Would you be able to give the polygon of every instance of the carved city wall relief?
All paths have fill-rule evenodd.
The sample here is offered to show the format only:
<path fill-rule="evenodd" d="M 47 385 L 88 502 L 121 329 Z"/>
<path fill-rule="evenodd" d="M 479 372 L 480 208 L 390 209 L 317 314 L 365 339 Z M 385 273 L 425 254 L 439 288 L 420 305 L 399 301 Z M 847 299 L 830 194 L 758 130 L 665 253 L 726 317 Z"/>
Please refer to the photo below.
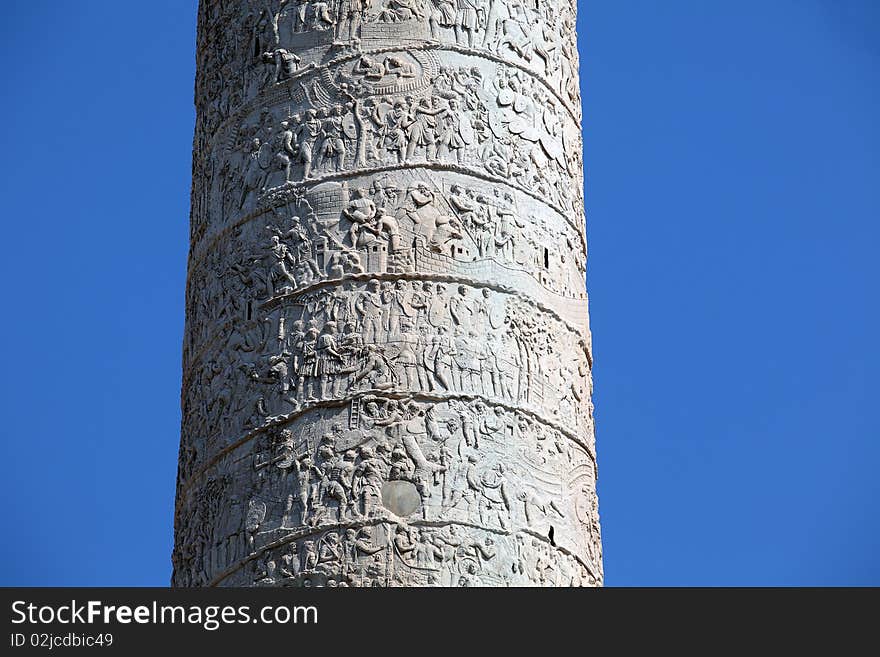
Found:
<path fill-rule="evenodd" d="M 206 138 L 241 105 L 259 96 L 272 86 L 301 77 L 309 71 L 356 54 L 382 53 L 391 44 L 403 44 L 415 50 L 453 49 L 500 61 L 538 79 L 577 118 L 580 106 L 574 4 L 528 0 L 348 0 L 280 1 L 270 2 L 218 3 L 202 14 L 196 88 L 200 118 L 198 133 Z M 396 61 L 380 58 L 381 66 L 396 68 Z"/>
<path fill-rule="evenodd" d="M 186 501 L 201 514 L 215 514 L 214 533 L 198 537 L 203 553 L 211 554 L 207 565 L 181 553 L 178 558 L 187 562 L 191 577 L 201 577 L 205 583 L 246 584 L 279 582 L 294 586 L 331 580 L 343 585 L 370 585 L 376 577 L 390 578 L 382 585 L 466 585 L 490 578 L 482 584 L 545 584 L 549 573 L 516 565 L 536 549 L 545 559 L 562 559 L 576 571 L 552 574 L 553 584 L 570 585 L 568 578 L 601 576 L 601 546 L 598 540 L 593 456 L 561 433 L 522 414 L 460 401 L 433 402 L 366 394 L 339 408 L 316 410 L 307 418 L 273 428 L 226 458 L 186 491 Z M 482 568 L 458 570 L 458 562 L 474 556 L 482 564 L 476 545 L 482 546 L 484 559 L 512 560 L 508 568 L 484 573 Z M 351 543 L 345 557 L 334 549 L 337 538 Z M 478 527 L 482 539 L 473 544 L 473 535 L 460 530 L 468 526 Z M 278 572 L 267 572 L 267 561 L 274 559 Z M 459 580 L 462 575 L 475 575 L 479 581 Z M 237 577 L 228 578 L 228 570 L 238 570 Z M 498 552 L 496 544 L 510 547 Z M 328 542 L 326 555 L 319 548 Z"/>

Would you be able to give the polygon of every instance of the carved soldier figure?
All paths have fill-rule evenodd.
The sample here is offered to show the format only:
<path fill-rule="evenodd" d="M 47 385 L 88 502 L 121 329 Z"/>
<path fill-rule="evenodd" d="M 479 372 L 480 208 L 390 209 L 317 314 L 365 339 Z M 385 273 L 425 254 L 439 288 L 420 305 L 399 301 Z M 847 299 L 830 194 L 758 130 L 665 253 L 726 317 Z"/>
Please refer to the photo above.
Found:
<path fill-rule="evenodd" d="M 352 223 L 348 233 L 352 248 L 358 248 L 372 241 L 372 240 L 364 234 L 368 231 L 375 235 L 371 230 L 373 220 L 377 212 L 376 204 L 368 197 L 368 189 L 358 188 L 348 206 L 343 209 L 343 213 Z"/>
<path fill-rule="evenodd" d="M 475 441 L 473 437 L 473 419 L 468 409 L 467 403 L 461 400 L 451 399 L 448 403 L 449 411 L 453 414 L 453 418 L 447 420 L 448 433 L 444 437 L 444 439 L 451 438 L 460 427 L 466 444 L 469 447 L 473 446 Z"/>
<path fill-rule="evenodd" d="M 427 318 L 430 325 L 436 329 L 447 327 L 447 316 L 448 303 L 446 297 L 446 285 L 442 283 L 437 283 L 435 289 L 435 294 L 431 295 L 427 314 Z"/>
<path fill-rule="evenodd" d="M 384 60 L 375 59 L 368 55 L 364 54 L 360 58 L 355 66 L 354 73 L 363 75 L 365 79 L 377 82 L 383 79 L 387 72 Z"/>
<path fill-rule="evenodd" d="M 301 59 L 296 55 L 283 48 L 276 48 L 274 51 L 262 53 L 262 57 L 263 61 L 268 64 L 274 64 L 274 76 L 273 81 L 276 83 L 292 78 L 298 69 Z"/>
<path fill-rule="evenodd" d="M 338 0 L 336 36 L 337 41 L 343 43 L 347 42 L 353 39 L 360 38 L 361 34 L 362 21 L 366 12 L 370 7 L 372 0 Z"/>
<path fill-rule="evenodd" d="M 371 447 L 366 445 L 360 447 L 360 462 L 357 466 L 354 475 L 353 492 L 356 498 L 360 502 L 363 515 L 370 516 L 381 503 L 381 488 L 387 476 L 387 464 L 377 457 Z"/>
<path fill-rule="evenodd" d="M 456 37 L 459 44 L 468 46 L 473 48 L 476 41 L 476 34 L 486 20 L 484 0 L 457 0 L 456 29 Z"/>
<path fill-rule="evenodd" d="M 490 339 L 480 342 L 477 338 L 474 342 L 477 346 L 476 356 L 479 360 L 480 382 L 481 388 L 484 394 L 494 396 L 506 396 L 503 386 L 503 377 L 501 373 L 503 368 L 494 344 Z M 483 329 L 476 329 L 473 334 L 477 336 L 486 334 Z"/>
<path fill-rule="evenodd" d="M 358 529 L 348 528 L 345 533 L 342 546 L 343 552 L 343 567 L 342 572 L 343 576 L 347 575 L 353 570 L 358 568 L 360 555 L 363 554 L 369 555 L 377 553 L 384 548 L 380 545 L 372 545 L 368 539 L 363 535 L 367 532 L 364 528 Z"/>
<path fill-rule="evenodd" d="M 463 123 L 470 120 L 463 111 L 459 102 L 456 98 L 450 98 L 448 102 L 448 111 L 444 111 L 441 122 L 441 127 L 437 138 L 438 144 L 438 154 L 441 159 L 454 153 L 456 162 L 461 163 L 466 142 L 463 135 L 464 129 Z"/>
<path fill-rule="evenodd" d="M 317 376 L 317 351 L 319 331 L 313 326 L 308 328 L 303 339 L 302 362 L 303 363 L 300 376 L 298 380 L 298 384 L 301 388 L 298 392 L 301 398 L 305 397 L 310 401 L 316 400 L 315 396 L 314 383 Z"/>
<path fill-rule="evenodd" d="M 315 146 L 321 135 L 322 123 L 317 114 L 317 110 L 311 109 L 307 111 L 305 120 L 299 130 L 297 137 L 299 148 L 298 158 L 304 167 L 303 177 L 307 179 L 311 177 Z"/>
<path fill-rule="evenodd" d="M 359 316 L 363 337 L 365 342 L 377 342 L 382 334 L 382 314 L 384 306 L 379 290 L 381 285 L 377 279 L 371 279 L 367 285 L 367 289 L 360 292 L 355 306 Z"/>
<path fill-rule="evenodd" d="M 293 464 L 295 469 L 298 487 L 298 497 L 301 509 L 301 515 L 300 524 L 308 524 L 314 516 L 319 497 L 319 490 L 321 475 L 310 454 L 306 453 L 299 458 L 294 460 Z"/>
<path fill-rule="evenodd" d="M 400 226 L 398 221 L 393 215 L 389 214 L 386 207 L 381 207 L 377 209 L 372 231 L 378 235 L 387 235 L 388 243 L 390 252 L 394 253 L 399 251 L 401 246 L 400 235 Z"/>
<path fill-rule="evenodd" d="M 295 246 L 295 261 L 296 263 L 295 274 L 300 285 L 306 285 L 314 279 L 320 278 L 321 274 L 313 254 L 313 242 L 305 230 L 299 217 L 295 215 L 290 221 L 295 225 L 284 237 L 290 239 Z"/>
<path fill-rule="evenodd" d="M 455 184 L 451 186 L 448 199 L 450 204 L 456 211 L 463 224 L 471 224 L 473 221 L 473 216 L 477 209 L 477 205 L 471 194 L 465 192 L 460 185 Z"/>
<path fill-rule="evenodd" d="M 324 163 L 328 158 L 333 164 L 337 172 L 343 169 L 346 155 L 346 149 L 343 137 L 343 112 L 344 108 L 340 105 L 335 107 L 332 113 L 324 120 L 323 124 L 322 133 L 324 137 L 320 150 L 318 166 L 320 169 Z"/>
<path fill-rule="evenodd" d="M 414 188 L 410 189 L 409 194 L 413 207 L 407 209 L 407 213 L 417 228 L 418 233 L 423 237 L 428 248 L 433 251 L 443 252 L 447 244 L 453 240 L 462 238 L 461 231 L 457 218 L 442 214 L 435 205 L 436 198 L 434 193 L 423 183 L 418 183 Z"/>
<path fill-rule="evenodd" d="M 254 138 L 249 143 L 250 149 L 247 155 L 241 195 L 239 200 L 238 209 L 240 210 L 244 208 L 248 199 L 254 192 L 259 193 L 263 188 L 265 184 L 265 173 L 260 162 L 260 154 L 262 150 L 262 145 L 259 138 Z"/>
<path fill-rule="evenodd" d="M 267 288 L 268 298 L 272 298 L 277 294 L 283 294 L 298 286 L 295 278 L 290 272 L 287 267 L 288 264 L 293 265 L 295 264 L 291 256 L 287 245 L 281 242 L 279 236 L 273 235 L 271 239 L 270 253 L 272 258 L 271 261 L 269 274 L 267 277 Z"/>
<path fill-rule="evenodd" d="M 389 292 L 386 302 L 389 309 L 387 330 L 389 337 L 395 337 L 399 335 L 401 330 L 401 319 L 412 317 L 415 312 L 410 305 L 409 294 L 409 287 L 406 280 L 399 280 L 395 282 L 393 290 Z"/>
<path fill-rule="evenodd" d="M 323 31 L 329 29 L 336 23 L 335 17 L 332 15 L 329 2 L 325 0 L 315 0 L 311 6 L 312 18 L 312 25 L 313 29 Z"/>
<path fill-rule="evenodd" d="M 274 153 L 272 166 L 275 171 L 283 172 L 283 179 L 277 182 L 283 184 L 290 181 L 292 158 L 296 157 L 298 153 L 295 142 L 294 132 L 290 129 L 288 120 L 280 123 L 281 129 L 274 138 Z"/>
<path fill-rule="evenodd" d="M 322 461 L 322 475 L 319 498 L 321 504 L 328 499 L 337 501 L 337 519 L 341 520 L 349 505 L 349 497 L 351 480 L 345 478 L 345 466 L 342 458 L 337 455 L 334 446 L 326 442 L 319 447 L 318 454 Z M 326 509 L 322 507 L 317 522 L 321 519 Z"/>
<path fill-rule="evenodd" d="M 457 294 L 451 296 L 449 300 L 449 311 L 453 321 L 459 327 L 469 328 L 473 326 L 473 321 L 474 309 L 468 297 L 468 288 L 461 284 L 457 289 Z"/>
<path fill-rule="evenodd" d="M 449 29 L 454 28 L 456 23 L 456 4 L 455 0 L 433 0 L 434 8 L 430 15 L 430 25 L 432 38 L 436 40 L 440 38 L 440 28 Z"/>
<path fill-rule="evenodd" d="M 453 370 L 456 352 L 452 338 L 448 336 L 444 326 L 439 326 L 436 333 L 433 337 L 430 345 L 426 350 L 424 355 L 427 370 L 432 374 L 432 390 L 440 389 L 448 391 L 454 389 Z"/>
<path fill-rule="evenodd" d="M 276 579 L 276 562 L 269 556 L 264 562 L 263 568 L 257 572 L 254 581 L 259 584 L 264 584 L 271 585 L 275 583 Z"/>
<path fill-rule="evenodd" d="M 339 350 L 336 338 L 337 329 L 335 322 L 329 321 L 324 326 L 324 332 L 318 338 L 316 349 L 316 373 L 320 380 L 321 400 L 340 396 L 338 374 L 341 368 L 343 357 Z"/>
<path fill-rule="evenodd" d="M 412 391 L 429 390 L 424 365 L 421 359 L 424 353 L 421 337 L 413 329 L 413 325 L 409 319 L 404 319 L 401 323 L 400 328 L 398 353 L 395 363 L 403 372 L 397 376 L 401 382 L 405 382 L 408 390 Z"/>
<path fill-rule="evenodd" d="M 312 571 L 317 567 L 319 559 L 318 551 L 315 541 L 311 540 L 307 540 L 302 543 L 301 568 L 302 571 Z"/>
<path fill-rule="evenodd" d="M 432 297 L 432 285 L 428 282 L 423 283 L 420 290 L 418 282 L 414 281 L 412 285 L 413 289 L 409 304 L 415 313 L 415 318 L 414 329 L 421 329 L 427 328 L 427 319 L 429 302 Z"/>
<path fill-rule="evenodd" d="M 292 32 L 296 33 L 301 32 L 307 28 L 307 13 L 309 6 L 309 0 L 293 0 L 293 4 L 291 11 L 293 19 L 292 22 Z"/>
<path fill-rule="evenodd" d="M 404 127 L 407 117 L 407 113 L 403 100 L 397 100 L 391 110 L 386 112 L 384 126 L 384 147 L 386 151 L 396 155 L 397 163 L 400 164 L 405 161 L 407 149 L 407 136 Z"/>
<path fill-rule="evenodd" d="M 417 147 L 423 147 L 428 161 L 436 160 L 438 140 L 437 129 L 438 115 L 444 114 L 448 109 L 439 105 L 439 99 L 435 97 L 434 99 L 423 98 L 416 103 L 413 99 L 409 99 L 409 111 L 403 122 L 408 140 L 406 155 L 406 161 L 412 161 Z"/>
<path fill-rule="evenodd" d="M 382 345 L 370 344 L 364 344 L 361 350 L 361 365 L 353 377 L 351 383 L 353 387 L 366 380 L 370 388 L 385 390 L 392 388 L 397 380 L 397 376 L 390 362 L 385 354 L 385 350 Z"/>

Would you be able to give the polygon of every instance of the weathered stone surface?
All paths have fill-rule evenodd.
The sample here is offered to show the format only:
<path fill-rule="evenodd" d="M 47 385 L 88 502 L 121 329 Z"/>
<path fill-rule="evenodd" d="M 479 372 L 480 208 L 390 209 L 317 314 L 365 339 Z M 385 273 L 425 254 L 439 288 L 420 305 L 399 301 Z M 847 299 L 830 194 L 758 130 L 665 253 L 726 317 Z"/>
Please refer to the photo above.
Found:
<path fill-rule="evenodd" d="M 574 2 L 560 0 L 201 0 L 199 19 L 191 233 L 182 395 L 183 417 L 175 527 L 174 584 L 390 586 L 599 585 L 602 580 L 592 405 L 591 353 L 585 275 L 581 145 Z"/>

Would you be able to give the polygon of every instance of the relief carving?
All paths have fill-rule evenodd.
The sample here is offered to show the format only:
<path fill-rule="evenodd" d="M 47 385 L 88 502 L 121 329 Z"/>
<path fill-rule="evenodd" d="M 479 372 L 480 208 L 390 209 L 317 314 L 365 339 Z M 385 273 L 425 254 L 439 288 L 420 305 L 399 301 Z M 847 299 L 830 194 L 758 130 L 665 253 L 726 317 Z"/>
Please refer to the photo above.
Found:
<path fill-rule="evenodd" d="M 192 199 L 173 582 L 181 586 L 597 586 L 603 581 L 592 401 L 592 355 L 587 311 L 582 149 L 574 4 L 564 0 L 202 0 L 200 4 Z"/>

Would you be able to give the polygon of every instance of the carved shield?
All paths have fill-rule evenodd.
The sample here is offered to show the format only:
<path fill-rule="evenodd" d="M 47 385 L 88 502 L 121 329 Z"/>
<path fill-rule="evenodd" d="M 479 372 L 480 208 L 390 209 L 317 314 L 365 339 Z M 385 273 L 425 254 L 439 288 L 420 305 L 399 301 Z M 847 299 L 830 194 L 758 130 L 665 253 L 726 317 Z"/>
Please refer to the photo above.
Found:
<path fill-rule="evenodd" d="M 508 129 L 510 133 L 516 135 L 520 135 L 526 131 L 528 126 L 524 120 L 520 117 L 514 117 L 508 124 Z"/>
<path fill-rule="evenodd" d="M 356 123 L 354 115 L 349 113 L 344 116 L 342 126 L 344 134 L 350 139 L 355 140 L 358 136 L 358 127 Z"/>
<path fill-rule="evenodd" d="M 506 314 L 504 303 L 489 303 L 488 310 L 489 322 L 493 329 L 498 329 L 503 325 Z"/>
<path fill-rule="evenodd" d="M 264 142 L 261 146 L 257 158 L 259 164 L 262 169 L 267 169 L 271 164 L 273 156 L 271 145 L 267 142 Z"/>
<path fill-rule="evenodd" d="M 490 129 L 496 138 L 500 138 L 507 134 L 506 119 L 502 113 L 490 112 L 489 115 L 489 125 Z"/>
<path fill-rule="evenodd" d="M 387 113 L 391 110 L 393 106 L 389 103 L 385 102 L 381 102 L 376 105 L 376 113 L 379 118 L 381 123 L 385 123 Z"/>
<path fill-rule="evenodd" d="M 250 500 L 248 506 L 245 525 L 247 531 L 250 533 L 256 532 L 266 517 L 267 507 L 265 502 L 254 500 Z"/>
<path fill-rule="evenodd" d="M 561 141 L 546 133 L 541 136 L 541 143 L 544 150 L 550 159 L 556 160 L 561 166 L 565 166 L 565 154 Z"/>
<path fill-rule="evenodd" d="M 513 106 L 516 112 L 521 113 L 525 113 L 528 109 L 529 103 L 529 99 L 525 96 L 521 94 L 517 94 L 514 99 Z"/>
<path fill-rule="evenodd" d="M 282 454 L 283 458 L 276 463 L 276 467 L 283 469 L 289 468 L 293 464 L 294 456 L 292 448 L 289 448 L 287 452 Z"/>
<path fill-rule="evenodd" d="M 531 126 L 528 126 L 521 132 L 520 137 L 529 142 L 534 143 L 538 142 L 541 138 L 541 133 L 538 129 Z"/>
<path fill-rule="evenodd" d="M 406 517 L 418 510 L 421 502 L 421 498 L 417 489 L 411 482 L 399 480 L 400 481 L 387 481 L 382 487 L 381 493 L 383 506 L 396 515 L 402 517 Z"/>
<path fill-rule="evenodd" d="M 469 116 L 462 113 L 460 121 L 460 132 L 462 139 L 466 145 L 472 145 L 475 141 L 475 135 L 472 123 Z"/>
<path fill-rule="evenodd" d="M 510 90 L 505 88 L 500 90 L 497 97 L 497 102 L 499 106 L 503 107 L 507 107 L 513 105 L 514 99 L 514 95 Z"/>
<path fill-rule="evenodd" d="M 574 506 L 575 508 L 575 514 L 578 520 L 584 525 L 589 525 L 591 518 L 591 508 L 589 499 L 583 495 L 579 495 L 575 500 Z"/>

